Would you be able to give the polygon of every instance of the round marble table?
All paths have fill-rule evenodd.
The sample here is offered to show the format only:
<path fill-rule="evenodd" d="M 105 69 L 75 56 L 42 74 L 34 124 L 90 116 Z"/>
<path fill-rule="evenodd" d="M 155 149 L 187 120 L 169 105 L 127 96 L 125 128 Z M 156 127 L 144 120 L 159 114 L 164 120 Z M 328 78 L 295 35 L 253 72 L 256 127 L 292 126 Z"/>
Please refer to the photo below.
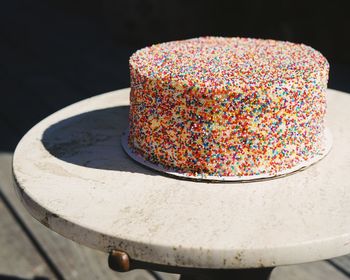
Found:
<path fill-rule="evenodd" d="M 275 266 L 308 262 L 330 258 L 350 253 L 350 95 L 328 89 L 328 112 L 327 121 L 333 135 L 333 149 L 323 160 L 305 170 L 283 178 L 251 183 L 215 183 L 186 181 L 168 177 L 137 164 L 126 155 L 120 144 L 120 138 L 128 123 L 129 89 L 123 89 L 87 99 L 67 107 L 48 117 L 35 126 L 25 135 L 16 148 L 13 161 L 13 172 L 19 197 L 33 217 L 55 232 L 79 243 L 109 253 L 110 268 L 121 270 L 136 268 L 150 268 L 184 274 L 183 279 L 195 278 L 203 272 L 206 277 L 232 277 L 236 275 L 255 275 L 262 278 L 268 278 L 271 268 Z"/>

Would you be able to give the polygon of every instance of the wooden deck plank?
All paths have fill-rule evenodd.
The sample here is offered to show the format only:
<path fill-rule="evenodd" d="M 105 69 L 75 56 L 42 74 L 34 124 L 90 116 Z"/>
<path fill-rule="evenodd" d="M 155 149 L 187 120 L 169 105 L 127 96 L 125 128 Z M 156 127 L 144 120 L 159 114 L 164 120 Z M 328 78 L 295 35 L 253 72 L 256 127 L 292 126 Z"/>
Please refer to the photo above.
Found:
<path fill-rule="evenodd" d="M 141 270 L 137 270 L 126 273 L 117 273 L 109 269 L 107 265 L 107 255 L 101 252 L 87 248 L 67 239 L 62 237 L 48 229 L 32 218 L 23 207 L 15 194 L 12 184 L 11 166 L 12 155 L 9 153 L 2 153 L 0 156 L 0 185 L 4 194 L 16 210 L 18 214 L 25 224 L 31 231 L 45 250 L 55 264 L 60 270 L 65 279 L 110 279 L 139 280 L 154 280 L 154 277 L 148 272 Z M 162 278 L 166 280 L 173 280 L 178 278 L 178 275 L 166 274 L 162 274 Z"/>
<path fill-rule="evenodd" d="M 0 195 L 0 268 L 0 279 L 6 279 L 5 276 L 12 277 L 21 277 L 26 278 L 41 277 L 44 279 L 56 279 L 45 262 L 37 252 L 35 247 L 31 243 L 23 232 L 20 226 L 16 222 L 4 203 L 1 198 L 1 192 Z"/>
<path fill-rule="evenodd" d="M 339 269 L 340 270 L 342 270 L 344 274 L 346 274 L 350 279 L 350 255 L 346 255 L 346 256 L 335 258 L 334 258 L 330 260 L 329 259 L 329 263 L 333 266 Z"/>
<path fill-rule="evenodd" d="M 279 267 L 274 270 L 271 276 L 271 280 L 330 280 L 328 279 L 337 280 L 346 280 L 350 279 L 350 278 L 345 275 L 331 265 L 325 261 L 321 261 L 319 262 L 307 263 L 298 265 L 284 266 Z"/>

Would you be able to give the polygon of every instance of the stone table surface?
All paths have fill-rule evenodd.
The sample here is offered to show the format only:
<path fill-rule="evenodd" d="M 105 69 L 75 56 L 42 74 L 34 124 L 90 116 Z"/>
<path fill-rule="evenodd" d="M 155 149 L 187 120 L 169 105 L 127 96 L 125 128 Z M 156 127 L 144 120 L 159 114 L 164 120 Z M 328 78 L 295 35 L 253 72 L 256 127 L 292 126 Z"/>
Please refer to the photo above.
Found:
<path fill-rule="evenodd" d="M 305 170 L 283 178 L 253 183 L 208 183 L 187 181 L 168 177 L 137 164 L 125 154 L 120 144 L 120 137 L 128 123 L 129 88 L 87 99 L 69 106 L 46 118 L 30 130 L 19 143 L 14 154 L 13 169 L 17 191 L 21 200 L 32 215 L 50 229 L 81 244 L 106 252 L 117 249 L 127 252 L 132 259 L 160 264 L 199 268 L 241 268 L 264 267 L 307 262 L 339 256 L 350 252 L 350 132 L 350 95 L 338 91 L 328 90 L 328 126 L 333 134 L 333 147 L 329 154 L 321 161 Z"/>

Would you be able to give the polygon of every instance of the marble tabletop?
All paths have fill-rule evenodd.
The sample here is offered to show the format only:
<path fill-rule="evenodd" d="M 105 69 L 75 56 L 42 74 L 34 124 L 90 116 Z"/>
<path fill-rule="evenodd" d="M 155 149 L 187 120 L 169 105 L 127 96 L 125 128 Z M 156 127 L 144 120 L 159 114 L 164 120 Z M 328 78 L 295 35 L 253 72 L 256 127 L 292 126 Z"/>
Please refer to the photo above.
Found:
<path fill-rule="evenodd" d="M 127 252 L 132 259 L 159 264 L 197 268 L 245 268 L 266 267 L 307 262 L 334 257 L 350 253 L 350 95 L 328 89 L 328 125 L 333 135 L 333 147 L 329 154 L 321 161 L 305 170 L 286 177 L 259 182 L 243 183 L 215 183 L 186 181 L 168 177 L 137 164 L 126 155 L 120 144 L 120 137 L 128 123 L 129 89 L 123 89 L 84 100 L 65 108 L 46 118 L 30 130 L 19 143 L 14 154 L 13 169 L 17 192 L 20 198 L 33 217 L 52 230 L 81 244 L 106 252 L 116 249 Z"/>

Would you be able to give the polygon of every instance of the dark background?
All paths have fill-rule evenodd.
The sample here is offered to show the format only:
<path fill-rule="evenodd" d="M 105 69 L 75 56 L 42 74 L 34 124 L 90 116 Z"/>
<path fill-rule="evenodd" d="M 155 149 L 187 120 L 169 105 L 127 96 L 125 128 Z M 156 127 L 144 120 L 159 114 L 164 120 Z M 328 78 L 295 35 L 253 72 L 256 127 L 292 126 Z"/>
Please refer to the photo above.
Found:
<path fill-rule="evenodd" d="M 0 151 L 12 151 L 20 138 L 34 124 L 51 113 L 67 105 L 84 98 L 105 92 L 129 86 L 128 58 L 135 50 L 153 43 L 209 35 L 268 38 L 305 43 L 322 52 L 330 62 L 331 68 L 329 87 L 350 92 L 350 42 L 349 35 L 350 19 L 346 1 L 265 1 L 251 0 L 229 1 L 193 1 L 139 0 L 121 1 L 113 0 L 77 1 L 34 1 L 7 0 L 0 3 Z"/>

